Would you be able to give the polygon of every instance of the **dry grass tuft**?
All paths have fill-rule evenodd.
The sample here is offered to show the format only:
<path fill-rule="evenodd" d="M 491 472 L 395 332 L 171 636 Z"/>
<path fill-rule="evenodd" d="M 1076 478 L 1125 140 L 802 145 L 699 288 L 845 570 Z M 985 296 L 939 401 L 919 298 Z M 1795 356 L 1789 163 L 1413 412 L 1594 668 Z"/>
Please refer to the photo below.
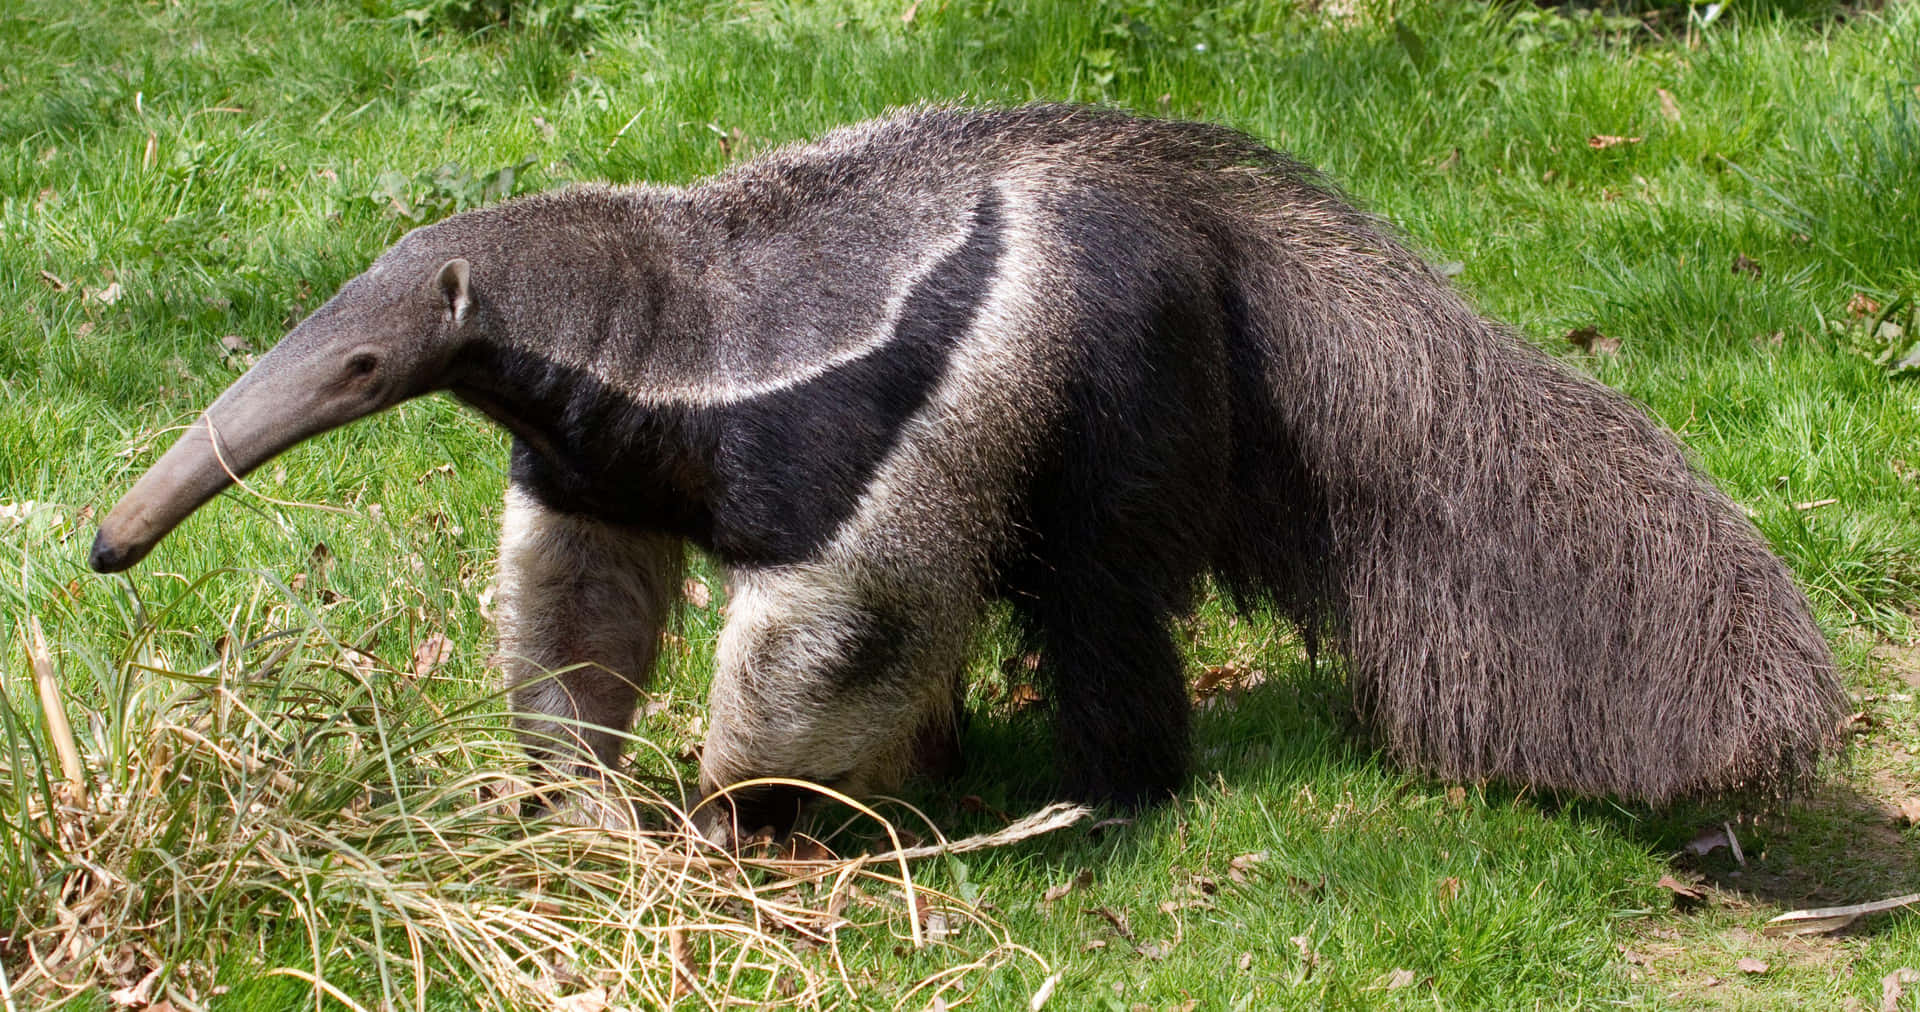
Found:
<path fill-rule="evenodd" d="M 580 1012 L 617 1008 L 757 1006 L 817 1008 L 887 995 L 898 1003 L 958 1002 L 1003 967 L 1026 973 L 1026 990 L 1041 989 L 1052 968 L 975 907 L 912 881 L 912 859 L 1002 843 L 1073 822 L 1082 812 L 1052 809 L 995 836 L 912 849 L 870 808 L 855 818 L 893 841 L 893 853 L 842 858 L 813 840 L 731 856 L 704 842 L 675 803 L 637 783 L 623 783 L 639 819 L 520 816 L 527 792 L 505 717 L 488 700 L 421 720 L 395 716 L 434 708 L 400 700 L 406 680 L 373 670 L 317 627 L 275 632 L 194 673 L 171 670 L 146 636 L 117 664 L 93 666 L 106 700 L 82 700 L 54 680 L 55 661 L 33 628 L 24 632 L 43 706 L 26 706 L 0 681 L 0 1002 L 6 1009 L 53 1008 L 105 994 L 119 1007 L 200 1008 L 219 992 L 215 971 L 227 960 L 268 959 L 265 972 L 303 981 L 317 1008 L 325 995 L 352 1009 L 424 1007 L 453 993 L 475 1008 Z M 848 951 L 894 941 L 930 952 L 938 969 L 915 981 L 881 984 Z M 300 958 L 279 966 L 242 942 L 287 941 Z"/>

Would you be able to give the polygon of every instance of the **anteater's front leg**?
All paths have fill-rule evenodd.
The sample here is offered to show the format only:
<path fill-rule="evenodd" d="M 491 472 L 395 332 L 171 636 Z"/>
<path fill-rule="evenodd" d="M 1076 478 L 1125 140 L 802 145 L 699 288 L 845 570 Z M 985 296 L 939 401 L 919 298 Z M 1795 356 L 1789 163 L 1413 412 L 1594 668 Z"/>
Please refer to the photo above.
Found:
<path fill-rule="evenodd" d="M 701 766 L 702 828 L 714 841 L 725 842 L 767 826 L 786 833 L 811 791 L 776 785 L 731 790 L 733 784 L 764 777 L 804 780 L 856 796 L 892 790 L 922 764 L 945 765 L 957 748 L 956 699 L 972 626 L 980 609 L 977 598 L 944 592 L 932 580 L 914 581 L 911 574 L 878 575 L 845 558 L 762 569 L 739 569 L 731 573 L 729 619 L 720 637 Z"/>
<path fill-rule="evenodd" d="M 499 556 L 499 653 L 511 692 L 516 725 L 539 777 L 564 779 L 618 768 L 624 731 L 631 725 L 640 692 L 655 663 L 661 633 L 682 583 L 685 550 L 679 539 L 634 531 L 549 508 L 517 484 L 508 489 Z"/>

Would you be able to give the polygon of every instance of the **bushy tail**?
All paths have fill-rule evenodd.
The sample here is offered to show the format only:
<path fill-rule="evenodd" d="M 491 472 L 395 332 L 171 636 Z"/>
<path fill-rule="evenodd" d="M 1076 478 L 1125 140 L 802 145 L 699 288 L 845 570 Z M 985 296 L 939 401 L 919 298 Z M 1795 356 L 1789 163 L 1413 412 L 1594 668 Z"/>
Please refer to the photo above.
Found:
<path fill-rule="evenodd" d="M 1692 468 L 1674 438 L 1623 396 L 1556 363 L 1475 313 L 1420 261 L 1330 193 L 1310 207 L 1296 194 L 1270 218 L 1248 292 L 1247 337 L 1258 347 L 1287 459 L 1280 467 L 1300 484 L 1277 508 L 1270 494 L 1260 507 L 1272 527 L 1268 557 L 1292 556 L 1267 576 L 1286 604 L 1329 614 L 1349 656 L 1358 707 L 1396 759 L 1450 779 L 1493 780 L 1654 802 L 1733 791 L 1781 792 L 1809 776 L 1835 744 L 1844 699 L 1826 642 L 1787 570 L 1736 505 Z"/>

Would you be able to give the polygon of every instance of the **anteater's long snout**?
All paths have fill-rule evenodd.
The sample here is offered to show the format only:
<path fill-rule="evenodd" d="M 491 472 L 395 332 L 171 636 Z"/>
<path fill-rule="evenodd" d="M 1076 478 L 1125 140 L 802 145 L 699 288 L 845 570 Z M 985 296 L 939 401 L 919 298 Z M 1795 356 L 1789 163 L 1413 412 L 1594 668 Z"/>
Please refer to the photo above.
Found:
<path fill-rule="evenodd" d="M 89 556 L 90 567 L 102 573 L 120 572 L 140 562 L 160 540 L 196 509 L 231 484 L 246 467 L 246 461 L 236 462 L 234 450 L 222 440 L 224 426 L 210 425 L 207 414 L 197 420 L 114 507 L 100 525 Z"/>
<path fill-rule="evenodd" d="M 418 379 L 390 348 L 353 340 L 296 340 L 297 333 L 266 354 L 207 409 L 114 507 L 101 524 L 88 560 L 95 570 L 107 573 L 125 570 L 142 560 L 163 538 L 203 504 L 266 461 L 303 440 L 382 409 L 419 390 Z"/>

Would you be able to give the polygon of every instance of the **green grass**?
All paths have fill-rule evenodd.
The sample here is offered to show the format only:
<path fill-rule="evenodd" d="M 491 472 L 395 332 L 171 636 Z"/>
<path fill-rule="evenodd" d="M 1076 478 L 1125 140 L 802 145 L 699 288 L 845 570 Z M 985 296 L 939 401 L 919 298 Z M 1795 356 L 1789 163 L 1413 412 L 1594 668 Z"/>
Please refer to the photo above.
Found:
<path fill-rule="evenodd" d="M 482 0 L 139 3 L 76 1 L 0 8 L 0 426 L 0 633 L 14 642 L 31 614 L 46 626 L 82 737 L 106 781 L 138 769 L 143 729 L 217 711 L 218 692 L 173 673 L 228 672 L 234 699 L 264 709 L 251 741 L 271 753 L 287 684 L 315 684 L 330 722 L 376 711 L 402 729 L 327 739 L 302 758 L 320 781 L 399 749 L 367 777 L 395 788 L 390 805 L 501 766 L 484 600 L 505 466 L 502 435 L 443 398 L 417 402 L 294 450 L 252 480 L 274 499 L 344 505 L 350 514 L 287 508 L 232 494 L 190 520 L 127 580 L 84 571 L 91 524 L 182 425 L 286 329 L 411 225 L 490 198 L 580 179 L 687 181 L 771 145 L 916 101 L 1068 99 L 1231 123 L 1321 166 L 1365 204 L 1397 223 L 1493 316 L 1647 405 L 1751 513 L 1809 590 L 1867 716 L 1854 758 L 1830 793 L 1738 825 L 1750 861 L 1674 855 L 1721 812 L 1649 813 L 1432 783 L 1392 769 L 1346 726 L 1337 669 L 1311 670 L 1283 629 L 1207 605 L 1190 636 L 1194 668 L 1231 663 L 1269 673 L 1266 686 L 1208 709 L 1199 721 L 1201 773 L 1177 802 L 1096 833 L 1079 829 L 922 868 L 933 885 L 975 901 L 1062 975 L 1050 1007 L 1667 1007 L 1796 1008 L 1878 1003 L 1882 975 L 1920 962 L 1920 917 L 1884 915 L 1839 938 L 1789 942 L 1759 937 L 1757 925 L 1784 909 L 1920 891 L 1920 839 L 1887 806 L 1920 795 L 1920 676 L 1904 651 L 1920 600 L 1920 394 L 1885 368 L 1856 294 L 1888 307 L 1920 290 L 1920 9 L 1741 4 L 1709 24 L 1683 6 L 1635 18 L 1460 4 L 1365 6 L 1351 18 L 1281 3 L 1009 2 L 838 2 L 515 4 L 513 24 L 489 24 Z M 267 1009 L 314 998 L 291 977 L 255 981 L 261 967 L 315 965 L 305 931 L 257 893 L 245 902 L 146 908 L 164 955 L 233 986 L 213 1007 Z M 19 940 L 64 875 L 27 815 L 49 758 L 30 679 L 16 662 L 0 676 L 7 751 L 0 753 L 0 966 L 15 980 L 26 966 Z M 1046 747 L 1037 720 L 982 691 L 969 741 L 975 768 L 913 797 L 950 835 L 986 829 L 1031 803 L 1031 755 Z M 647 777 L 668 778 L 693 733 L 720 619 L 718 602 L 683 614 L 659 682 Z M 842 936 L 848 982 L 822 1004 L 889 1006 L 948 957 L 902 948 L 899 919 Z M 323 970 L 370 1008 L 405 968 L 338 939 L 322 939 Z M 436 632 L 453 639 L 452 659 L 421 677 L 357 679 L 338 665 L 342 643 L 408 673 L 415 645 Z M 1021 958 L 970 978 L 983 1008 L 1021 1007 L 1046 974 Z M 247 821 L 218 817 L 211 789 L 165 795 L 182 840 L 218 840 Z M 312 904 L 352 930 L 394 920 L 352 911 L 396 895 L 338 875 Z M 428 1007 L 470 1008 L 452 951 L 434 955 Z M 1680 914 L 1656 882 L 1666 873 L 1709 881 L 1707 908 Z M 293 629 L 306 666 L 267 665 L 272 648 L 233 649 Z M 285 797 L 283 826 L 327 826 L 312 792 Z M 1563 339 L 1584 326 L 1621 340 L 1618 354 L 1584 357 Z M 1007 636 L 983 643 L 981 682 L 996 685 Z M 379 834 L 353 843 L 405 864 L 418 854 Z M 971 927 L 956 938 L 971 959 L 996 943 Z M 178 860 L 163 836 L 141 861 Z M 1770 963 L 1764 975 L 1734 969 L 1745 955 Z"/>

